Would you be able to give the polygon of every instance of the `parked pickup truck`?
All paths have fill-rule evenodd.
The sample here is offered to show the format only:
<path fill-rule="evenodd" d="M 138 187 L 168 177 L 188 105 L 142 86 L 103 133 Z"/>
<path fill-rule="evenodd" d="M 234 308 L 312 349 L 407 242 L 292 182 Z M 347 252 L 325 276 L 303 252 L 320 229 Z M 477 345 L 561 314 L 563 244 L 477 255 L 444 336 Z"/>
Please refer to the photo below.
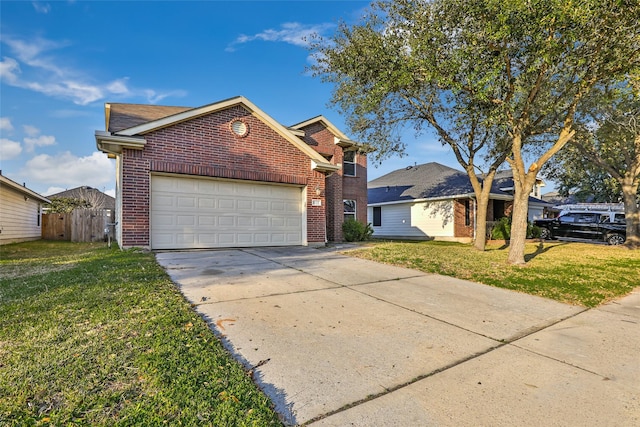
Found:
<path fill-rule="evenodd" d="M 611 245 L 616 245 L 623 244 L 626 239 L 626 228 L 624 218 L 624 214 L 611 212 L 569 212 L 561 215 L 558 218 L 535 220 L 534 225 L 538 226 L 541 230 L 541 238 L 546 239 L 552 239 L 560 237 L 564 237 L 602 241 L 606 242 Z"/>

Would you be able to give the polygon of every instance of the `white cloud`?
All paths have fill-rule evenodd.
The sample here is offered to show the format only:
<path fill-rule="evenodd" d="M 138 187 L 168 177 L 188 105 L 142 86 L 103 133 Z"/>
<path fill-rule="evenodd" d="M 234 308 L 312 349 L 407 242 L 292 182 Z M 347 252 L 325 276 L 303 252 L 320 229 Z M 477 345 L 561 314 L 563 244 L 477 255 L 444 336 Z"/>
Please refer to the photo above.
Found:
<path fill-rule="evenodd" d="M 153 98 L 158 100 L 170 96 L 184 96 L 185 91 L 172 91 L 158 95 L 152 89 L 134 89 L 128 86 L 127 78 L 122 78 L 107 82 L 96 82 L 94 78 L 81 70 L 74 69 L 59 64 L 66 64 L 70 61 L 57 58 L 52 52 L 69 46 L 71 43 L 53 41 L 41 38 L 35 38 L 27 41 L 3 34 L 0 40 L 11 50 L 11 57 L 5 56 L 0 63 L 0 78 L 9 85 L 41 93 L 47 96 L 65 99 L 69 99 L 77 105 L 86 105 L 109 96 L 126 97 L 144 97 L 150 91 L 156 94 Z"/>
<path fill-rule="evenodd" d="M 0 117 L 0 130 L 9 132 L 13 130 L 14 129 L 10 119 L 7 117 Z"/>
<path fill-rule="evenodd" d="M 43 4 L 44 3 L 36 2 L 35 1 L 32 3 L 36 12 L 44 14 L 48 14 L 51 10 L 51 6 L 47 3 Z"/>
<path fill-rule="evenodd" d="M 50 187 L 45 191 L 40 194 L 45 195 L 43 196 L 48 197 L 50 195 L 59 193 L 67 190 L 68 188 L 59 187 L 55 186 L 51 186 L 53 187 Z"/>
<path fill-rule="evenodd" d="M 254 35 L 248 35 L 242 34 L 235 39 L 225 50 L 231 52 L 235 51 L 235 46 L 246 43 L 258 40 L 272 42 L 282 42 L 301 47 L 308 47 L 308 38 L 315 34 L 321 34 L 336 26 L 328 23 L 312 25 L 306 25 L 296 22 L 282 24 L 280 29 L 268 29 Z"/>
<path fill-rule="evenodd" d="M 27 152 L 33 152 L 34 148 L 38 147 L 54 145 L 56 141 L 54 136 L 44 135 L 40 135 L 40 130 L 34 126 L 28 125 L 23 126 L 24 131 L 27 136 L 23 139 L 25 146 Z"/>
<path fill-rule="evenodd" d="M 149 103 L 154 104 L 158 103 L 163 99 L 169 97 L 182 97 L 186 96 L 187 92 L 180 90 L 171 91 L 163 93 L 157 93 L 156 91 L 149 89 L 143 91 L 144 95 Z"/>
<path fill-rule="evenodd" d="M 22 148 L 20 143 L 15 141 L 10 140 L 6 138 L 0 138 L 0 160 L 8 160 L 16 157 L 22 152 Z"/>
<path fill-rule="evenodd" d="M 54 145 L 56 141 L 54 136 L 41 135 L 34 138 L 24 138 L 25 147 L 27 152 L 33 152 L 34 148 L 37 147 L 47 146 Z"/>
<path fill-rule="evenodd" d="M 11 85 L 17 85 L 18 79 L 17 73 L 20 73 L 20 67 L 17 61 L 12 58 L 4 57 L 2 62 L 0 60 L 0 78 L 6 82 Z"/>
<path fill-rule="evenodd" d="M 26 135 L 30 137 L 35 137 L 39 135 L 40 134 L 40 130 L 34 126 L 30 125 L 23 125 L 23 129 Z"/>
<path fill-rule="evenodd" d="M 107 90 L 112 93 L 115 94 L 121 94 L 128 95 L 130 92 L 126 84 L 127 79 L 126 78 L 124 79 L 120 79 L 112 82 L 107 85 Z"/>
<path fill-rule="evenodd" d="M 113 161 L 108 159 L 104 153 L 94 152 L 89 156 L 78 157 L 67 151 L 54 156 L 43 154 L 36 156 L 27 162 L 25 168 L 20 172 L 24 176 L 28 176 L 31 181 L 35 181 L 51 187 L 72 188 L 85 185 L 100 188 L 107 184 L 111 184 L 115 175 L 115 165 Z"/>

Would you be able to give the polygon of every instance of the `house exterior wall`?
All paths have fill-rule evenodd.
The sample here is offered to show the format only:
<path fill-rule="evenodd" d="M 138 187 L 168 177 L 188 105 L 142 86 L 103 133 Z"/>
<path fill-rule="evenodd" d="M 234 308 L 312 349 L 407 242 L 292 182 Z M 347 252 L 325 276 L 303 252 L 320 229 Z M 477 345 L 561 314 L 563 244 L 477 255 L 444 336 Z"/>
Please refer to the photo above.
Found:
<path fill-rule="evenodd" d="M 362 222 L 367 222 L 367 158 L 365 153 L 356 153 L 356 176 L 345 176 L 342 168 L 326 178 L 326 184 L 327 240 L 332 241 L 343 241 L 342 226 L 344 218 L 344 211 L 343 200 L 356 200 L 356 219 Z M 319 121 L 300 129 L 305 131 L 304 141 L 335 165 L 342 165 L 344 157 L 344 149 L 335 144 L 335 135 Z"/>
<path fill-rule="evenodd" d="M 29 197 L 25 201 L 25 194 L 18 191 L 5 185 L 0 184 L 0 245 L 10 243 L 41 239 L 41 207 L 40 202 Z"/>
<path fill-rule="evenodd" d="M 122 194 L 119 232 L 119 239 L 123 247 L 139 246 L 150 247 L 150 177 L 153 172 L 291 184 L 307 187 L 307 241 L 311 244 L 325 242 L 325 215 L 324 211 L 325 177 L 323 173 L 312 171 L 309 157 L 244 108 L 236 106 L 199 117 L 145 134 L 146 144 L 143 150 L 124 149 L 121 155 L 122 179 L 120 189 Z M 234 134 L 230 129 L 230 123 L 237 119 L 243 120 L 249 128 L 248 134 L 241 137 Z M 312 206 L 311 199 L 322 199 L 322 206 Z M 315 188 L 321 189 L 321 196 L 316 196 Z"/>
<path fill-rule="evenodd" d="M 474 238 L 475 220 L 475 215 L 476 211 L 475 202 L 473 199 L 457 199 L 453 201 L 454 209 L 454 237 L 459 238 Z M 468 202 L 468 206 L 470 210 L 469 215 L 469 221 L 467 226 L 467 215 L 465 202 Z"/>
<path fill-rule="evenodd" d="M 373 226 L 374 237 L 384 237 L 427 238 L 447 238 L 454 237 L 453 201 L 441 201 L 439 202 L 426 202 L 393 204 L 381 206 L 381 226 Z M 368 222 L 373 223 L 373 206 L 368 207 Z"/>
<path fill-rule="evenodd" d="M 350 199 L 356 201 L 356 219 L 361 222 L 367 223 L 367 159 L 366 154 L 357 152 L 356 157 L 356 176 L 344 176 L 342 181 L 343 185 L 343 199 Z"/>

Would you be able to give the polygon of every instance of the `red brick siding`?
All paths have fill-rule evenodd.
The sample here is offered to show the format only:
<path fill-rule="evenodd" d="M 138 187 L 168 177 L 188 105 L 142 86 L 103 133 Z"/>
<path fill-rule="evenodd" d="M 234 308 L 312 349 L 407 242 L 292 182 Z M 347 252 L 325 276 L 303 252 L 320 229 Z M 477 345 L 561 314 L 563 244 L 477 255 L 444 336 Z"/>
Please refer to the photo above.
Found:
<path fill-rule="evenodd" d="M 360 153 L 356 153 L 356 176 L 343 176 L 343 198 L 356 200 L 356 214 L 357 220 L 366 223 L 367 219 L 367 161 L 366 154 Z"/>
<path fill-rule="evenodd" d="M 342 226 L 344 218 L 344 212 L 343 199 L 351 199 L 356 201 L 356 215 L 358 220 L 366 223 L 367 219 L 367 160 L 365 154 L 356 154 L 356 177 L 344 176 L 342 169 L 328 177 L 326 181 L 326 205 L 327 237 L 329 241 L 343 241 Z M 320 121 L 309 125 L 302 129 L 306 132 L 303 140 L 321 154 L 331 159 L 331 164 L 342 165 L 343 159 L 343 148 L 335 144 L 334 135 Z"/>
<path fill-rule="evenodd" d="M 123 163 L 123 183 L 122 187 L 123 205 L 122 242 L 124 246 L 149 246 L 149 220 L 150 172 L 169 172 L 185 174 L 307 185 L 307 240 L 311 243 L 325 241 L 324 227 L 325 223 L 324 207 L 311 207 L 311 198 L 317 198 L 314 188 L 319 187 L 324 195 L 324 175 L 311 170 L 309 158 L 292 144 L 242 107 L 234 107 L 196 118 L 145 134 L 147 143 L 142 151 L 124 150 L 122 157 Z M 238 137 L 230 131 L 229 125 L 231 121 L 239 117 L 249 126 L 249 133 L 244 137 Z"/>
<path fill-rule="evenodd" d="M 474 237 L 474 231 L 475 213 L 474 200 L 470 199 L 456 199 L 454 202 L 454 237 Z M 471 210 L 470 215 L 470 222 L 469 226 L 465 226 L 465 201 L 469 201 Z"/>

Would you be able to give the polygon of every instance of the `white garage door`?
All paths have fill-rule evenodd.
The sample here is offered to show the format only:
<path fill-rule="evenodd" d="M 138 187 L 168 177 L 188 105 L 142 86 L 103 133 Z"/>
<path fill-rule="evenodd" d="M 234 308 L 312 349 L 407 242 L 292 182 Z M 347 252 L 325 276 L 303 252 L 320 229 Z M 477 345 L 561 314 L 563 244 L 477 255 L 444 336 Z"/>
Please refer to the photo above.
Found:
<path fill-rule="evenodd" d="M 302 245 L 305 226 L 301 187 L 233 181 L 153 175 L 151 179 L 151 248 L 156 249 L 173 249 Z"/>

